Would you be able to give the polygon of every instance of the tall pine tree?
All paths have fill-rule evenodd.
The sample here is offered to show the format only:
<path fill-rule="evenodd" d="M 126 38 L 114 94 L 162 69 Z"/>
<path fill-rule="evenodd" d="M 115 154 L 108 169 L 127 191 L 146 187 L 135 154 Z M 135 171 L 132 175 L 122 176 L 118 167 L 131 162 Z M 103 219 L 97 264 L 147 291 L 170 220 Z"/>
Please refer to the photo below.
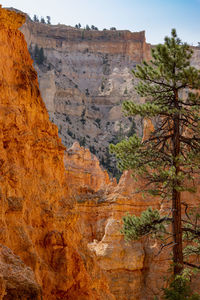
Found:
<path fill-rule="evenodd" d="M 177 37 L 176 31 L 173 28 L 171 38 L 166 37 L 164 44 L 160 44 L 152 49 L 152 60 L 137 66 L 137 71 L 133 71 L 134 76 L 140 80 L 136 88 L 139 95 L 146 98 L 145 104 L 139 104 L 129 101 L 123 103 L 123 110 L 126 116 L 133 116 L 138 115 L 144 118 L 151 118 L 156 128 L 145 141 L 135 135 L 127 139 L 122 141 L 116 145 L 110 145 L 110 151 L 115 154 L 118 160 L 118 165 L 121 170 L 131 169 L 136 177 L 139 176 L 145 179 L 146 185 L 144 189 L 153 195 L 158 195 L 171 201 L 171 215 L 167 218 L 162 218 L 150 210 L 146 212 L 143 216 L 142 226 L 133 228 L 138 223 L 129 216 L 124 218 L 124 233 L 129 238 L 144 234 L 147 232 L 163 229 L 161 225 L 163 221 L 172 220 L 173 251 L 174 273 L 176 275 L 181 273 L 184 264 L 183 253 L 183 245 L 182 238 L 183 234 L 181 208 L 181 193 L 184 191 L 194 191 L 193 183 L 193 176 L 199 171 L 200 155 L 200 97 L 197 91 L 200 87 L 200 71 L 189 65 L 192 54 L 191 48 Z"/>

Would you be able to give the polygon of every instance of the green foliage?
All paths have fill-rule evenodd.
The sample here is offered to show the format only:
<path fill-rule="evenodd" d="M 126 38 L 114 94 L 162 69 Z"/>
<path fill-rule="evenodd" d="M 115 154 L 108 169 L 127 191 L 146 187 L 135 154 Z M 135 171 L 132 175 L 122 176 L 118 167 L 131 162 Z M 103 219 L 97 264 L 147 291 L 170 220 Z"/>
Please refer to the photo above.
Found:
<path fill-rule="evenodd" d="M 190 286 L 190 282 L 189 279 L 184 276 L 176 276 L 170 283 L 169 287 L 164 289 L 163 288 L 164 294 L 163 299 L 170 300 L 200 300 L 200 295 L 196 294 L 198 293 L 193 293 L 193 292 Z"/>
<path fill-rule="evenodd" d="M 190 256 L 200 256 L 200 208 L 198 207 L 199 208 L 194 208 L 190 210 L 190 212 L 188 216 L 188 220 L 185 220 L 183 236 L 183 239 L 186 245 L 184 248 L 183 253 L 187 261 L 189 260 Z"/>
<path fill-rule="evenodd" d="M 34 15 L 33 20 L 35 22 L 39 22 L 39 19 L 37 15 Z"/>
<path fill-rule="evenodd" d="M 95 30 L 98 31 L 98 28 L 96 26 L 92 25 L 91 26 L 91 30 Z"/>
<path fill-rule="evenodd" d="M 67 134 L 73 138 L 74 139 L 77 137 L 75 135 L 69 128 L 68 126 L 67 133 Z"/>
<path fill-rule="evenodd" d="M 140 80 L 136 88 L 138 94 L 146 99 L 145 104 L 137 104 L 131 101 L 125 101 L 123 104 L 123 112 L 128 117 L 133 117 L 137 115 L 143 119 L 151 119 L 155 129 L 150 132 L 142 139 L 136 135 L 136 134 L 119 142 L 117 145 L 110 145 L 110 152 L 114 154 L 118 161 L 118 168 L 121 170 L 133 170 L 132 174 L 137 180 L 138 176 L 142 179 L 142 191 L 150 193 L 152 195 L 157 195 L 165 199 L 171 200 L 171 209 L 169 209 L 169 217 L 176 226 L 172 226 L 172 242 L 165 244 L 173 247 L 174 274 L 180 274 L 183 269 L 183 264 L 187 264 L 191 267 L 195 266 L 187 261 L 183 261 L 182 244 L 182 237 L 179 233 L 183 229 L 185 239 L 188 244 L 183 253 L 189 255 L 193 254 L 198 255 L 200 252 L 200 227 L 186 214 L 186 220 L 182 220 L 181 197 L 180 193 L 184 191 L 195 192 L 195 179 L 200 173 L 199 167 L 200 163 L 200 95 L 196 92 L 200 87 L 200 71 L 190 65 L 190 60 L 192 56 L 192 49 L 178 38 L 175 30 L 172 30 L 171 38 L 166 37 L 164 44 L 160 44 L 152 49 L 152 58 L 150 62 L 144 61 L 142 65 L 137 65 L 137 71 L 133 70 L 134 76 Z M 122 231 L 128 239 L 136 239 L 146 234 L 155 233 L 159 232 L 163 233 L 165 229 L 164 220 L 160 219 L 156 212 L 149 210 L 139 217 L 129 216 L 124 217 L 124 226 Z M 180 282 L 176 281 L 177 287 Z M 175 285 L 170 287 L 175 289 Z"/>
<path fill-rule="evenodd" d="M 89 148 L 90 152 L 94 154 L 96 154 L 96 150 L 94 146 L 92 145 L 90 145 Z"/>
<path fill-rule="evenodd" d="M 143 140 L 135 135 L 122 141 L 116 145 L 110 145 L 110 150 L 116 157 L 118 161 L 118 167 L 121 171 L 130 169 L 134 170 L 134 176 L 142 176 L 149 184 L 149 188 L 145 190 L 152 194 L 171 199 L 172 192 L 173 188 L 180 192 L 186 190 L 192 192 L 196 191 L 192 184 L 193 178 L 192 173 L 199 171 L 200 155 L 200 97 L 193 89 L 200 87 L 200 71 L 190 65 L 190 59 L 192 55 L 192 51 L 187 44 L 183 44 L 177 36 L 175 30 L 172 30 L 172 38 L 166 37 L 164 45 L 161 44 L 152 49 L 152 60 L 148 63 L 144 61 L 142 65 L 137 65 L 137 70 L 132 73 L 140 80 L 136 88 L 139 95 L 146 98 L 145 104 L 137 104 L 131 101 L 125 101 L 122 107 L 124 114 L 129 117 L 133 117 L 138 115 L 142 118 L 153 118 L 156 128 L 147 139 Z M 174 136 L 175 120 L 178 120 L 180 129 L 179 139 L 180 147 L 178 155 L 175 155 L 174 144 Z M 186 184 L 186 180 L 192 183 Z"/>
<path fill-rule="evenodd" d="M 153 211 L 151 207 L 144 211 L 142 212 L 140 216 L 131 215 L 127 214 L 123 219 L 123 227 L 121 232 L 125 237 L 126 240 L 137 240 L 143 236 L 149 234 L 155 234 L 161 238 L 161 234 L 165 233 L 166 231 L 164 223 L 165 219 L 160 217 L 159 211 L 158 210 L 154 210 Z"/>
<path fill-rule="evenodd" d="M 118 182 L 122 174 L 118 169 L 116 166 L 115 158 L 110 154 L 108 149 L 107 147 L 104 155 L 103 157 L 102 155 L 101 164 L 102 164 L 105 169 L 106 167 L 106 169 L 110 175 L 111 176 L 115 177 L 117 179 L 117 183 Z"/>
<path fill-rule="evenodd" d="M 101 122 L 101 119 L 97 118 L 96 120 L 95 118 L 95 122 L 100 129 Z"/>
<path fill-rule="evenodd" d="M 38 58 L 37 62 L 39 65 L 43 64 L 43 63 L 45 59 L 44 52 L 43 48 L 40 48 L 38 56 Z"/>
<path fill-rule="evenodd" d="M 90 95 L 89 92 L 88 88 L 86 88 L 85 91 L 85 95 L 88 96 Z"/>
<path fill-rule="evenodd" d="M 47 25 L 48 23 L 50 26 L 51 22 L 51 17 L 50 16 L 46 16 L 47 21 Z"/>
<path fill-rule="evenodd" d="M 45 60 L 44 51 L 42 47 L 39 49 L 38 45 L 36 44 L 34 49 L 33 58 L 35 62 L 39 65 L 42 65 L 43 64 Z"/>
<path fill-rule="evenodd" d="M 127 86 L 124 91 L 124 95 L 127 95 L 128 93 L 128 91 Z"/>
<path fill-rule="evenodd" d="M 80 146 L 86 147 L 84 146 L 86 146 L 86 138 L 85 137 L 81 137 L 79 141 Z"/>
<path fill-rule="evenodd" d="M 44 24 L 46 23 L 44 18 L 42 16 L 40 22 Z"/>
<path fill-rule="evenodd" d="M 86 122 L 85 116 L 86 112 L 86 108 L 84 108 L 81 114 L 81 119 L 80 120 L 83 125 L 84 126 Z"/>
<path fill-rule="evenodd" d="M 86 28 L 86 30 L 89 31 L 90 29 L 89 25 L 87 23 Z"/>

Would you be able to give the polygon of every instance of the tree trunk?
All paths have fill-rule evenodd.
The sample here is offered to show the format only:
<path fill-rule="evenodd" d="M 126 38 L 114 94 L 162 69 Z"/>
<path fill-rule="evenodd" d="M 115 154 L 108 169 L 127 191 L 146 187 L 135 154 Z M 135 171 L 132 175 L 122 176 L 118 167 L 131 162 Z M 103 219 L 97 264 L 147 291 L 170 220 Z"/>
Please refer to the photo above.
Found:
<path fill-rule="evenodd" d="M 180 184 L 179 180 L 175 179 L 174 181 L 172 193 L 172 228 L 174 244 L 173 251 L 174 273 L 174 275 L 180 274 L 183 268 L 183 258 L 182 237 L 181 214 L 181 198 L 180 191 L 176 191 L 178 190 L 175 188 L 180 186 Z M 179 113 L 177 113 L 174 118 L 174 124 L 173 147 L 173 165 L 175 168 L 175 172 L 176 176 L 179 174 L 180 170 L 179 163 L 176 158 L 180 155 L 180 117 Z M 174 94 L 175 107 L 178 109 L 178 94 L 177 89 Z"/>
<path fill-rule="evenodd" d="M 182 236 L 181 217 L 181 209 L 180 192 L 179 192 L 174 189 L 173 188 L 172 203 L 172 212 L 173 210 L 172 217 L 173 220 L 172 223 L 173 239 L 175 244 L 173 248 L 173 255 L 174 271 L 174 275 L 180 274 L 183 268 L 183 257 L 182 240 Z"/>

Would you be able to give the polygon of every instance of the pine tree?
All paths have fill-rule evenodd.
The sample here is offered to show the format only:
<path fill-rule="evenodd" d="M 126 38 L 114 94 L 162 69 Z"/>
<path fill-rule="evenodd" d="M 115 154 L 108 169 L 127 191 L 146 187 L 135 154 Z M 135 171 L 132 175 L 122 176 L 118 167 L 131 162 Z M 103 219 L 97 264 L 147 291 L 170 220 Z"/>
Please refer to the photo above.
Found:
<path fill-rule="evenodd" d="M 86 30 L 88 30 L 89 32 L 90 28 L 88 24 L 86 26 Z"/>
<path fill-rule="evenodd" d="M 143 189 L 153 195 L 158 195 L 171 201 L 171 215 L 168 217 L 160 217 L 155 219 L 154 212 L 148 211 L 146 217 L 147 222 L 143 221 L 134 234 L 130 235 L 134 229 L 133 217 L 129 216 L 124 218 L 124 225 L 123 232 L 129 238 L 135 238 L 134 235 L 140 236 L 148 232 L 164 231 L 165 226 L 161 228 L 162 221 L 172 221 L 173 251 L 174 273 L 176 275 L 181 273 L 185 264 L 183 256 L 183 241 L 182 243 L 183 232 L 190 232 L 187 226 L 183 229 L 181 210 L 181 193 L 184 191 L 194 191 L 193 181 L 195 174 L 199 173 L 200 151 L 200 97 L 196 90 L 200 88 L 200 71 L 189 65 L 192 54 L 192 51 L 188 45 L 184 43 L 178 38 L 175 30 L 173 28 L 171 38 L 166 37 L 164 44 L 160 44 L 152 49 L 152 59 L 149 63 L 144 61 L 142 65 L 138 65 L 136 71 L 133 71 L 134 76 L 140 80 L 136 88 L 138 94 L 146 99 L 145 104 L 139 104 L 129 101 L 123 102 L 123 110 L 126 116 L 133 116 L 138 115 L 144 118 L 152 118 L 156 128 L 145 141 L 135 135 L 115 145 L 110 145 L 110 151 L 115 154 L 118 160 L 118 165 L 121 170 L 133 169 L 135 176 L 141 176 L 145 181 L 147 186 Z M 196 234 L 196 238 L 200 237 L 200 230 L 193 227 L 190 234 Z M 141 219 L 138 219 L 136 223 L 140 223 Z"/>
<path fill-rule="evenodd" d="M 38 15 L 34 15 L 33 20 L 35 22 L 39 22 L 39 20 L 37 16 Z"/>
<path fill-rule="evenodd" d="M 40 65 L 43 64 L 44 60 L 45 60 L 44 51 L 42 47 L 41 47 L 39 51 L 38 59 L 37 63 Z"/>
<path fill-rule="evenodd" d="M 42 47 L 39 49 L 38 45 L 36 44 L 34 49 L 33 58 L 35 62 L 39 65 L 42 65 L 43 64 L 45 60 L 44 51 Z"/>
<path fill-rule="evenodd" d="M 39 57 L 39 49 L 37 44 L 35 44 L 35 46 L 33 56 L 35 61 L 37 62 Z"/>
<path fill-rule="evenodd" d="M 44 18 L 42 16 L 40 22 L 44 24 L 46 23 Z"/>
<path fill-rule="evenodd" d="M 51 22 L 51 17 L 50 16 L 46 16 L 47 21 L 47 25 L 48 23 L 50 26 Z"/>

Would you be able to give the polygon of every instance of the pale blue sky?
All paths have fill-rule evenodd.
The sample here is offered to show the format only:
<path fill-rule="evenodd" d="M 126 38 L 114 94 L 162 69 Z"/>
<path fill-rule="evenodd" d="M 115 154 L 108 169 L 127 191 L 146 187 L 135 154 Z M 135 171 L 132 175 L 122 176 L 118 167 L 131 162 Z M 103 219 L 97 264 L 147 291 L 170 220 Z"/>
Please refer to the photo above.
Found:
<path fill-rule="evenodd" d="M 126 29 L 133 31 L 138 31 L 145 30 L 147 42 L 149 42 L 153 44 L 163 42 L 164 36 L 169 35 L 172 28 L 176 28 L 179 36 L 184 42 L 195 45 L 200 41 L 200 0 L 54 0 L 2 0 L 1 3 L 4 7 L 14 7 L 28 13 L 32 18 L 34 14 L 45 17 L 45 16 L 49 15 L 53 24 L 60 23 L 73 26 L 80 22 L 82 26 L 89 25 L 95 25 L 100 29 L 114 27 L 121 30 Z"/>

